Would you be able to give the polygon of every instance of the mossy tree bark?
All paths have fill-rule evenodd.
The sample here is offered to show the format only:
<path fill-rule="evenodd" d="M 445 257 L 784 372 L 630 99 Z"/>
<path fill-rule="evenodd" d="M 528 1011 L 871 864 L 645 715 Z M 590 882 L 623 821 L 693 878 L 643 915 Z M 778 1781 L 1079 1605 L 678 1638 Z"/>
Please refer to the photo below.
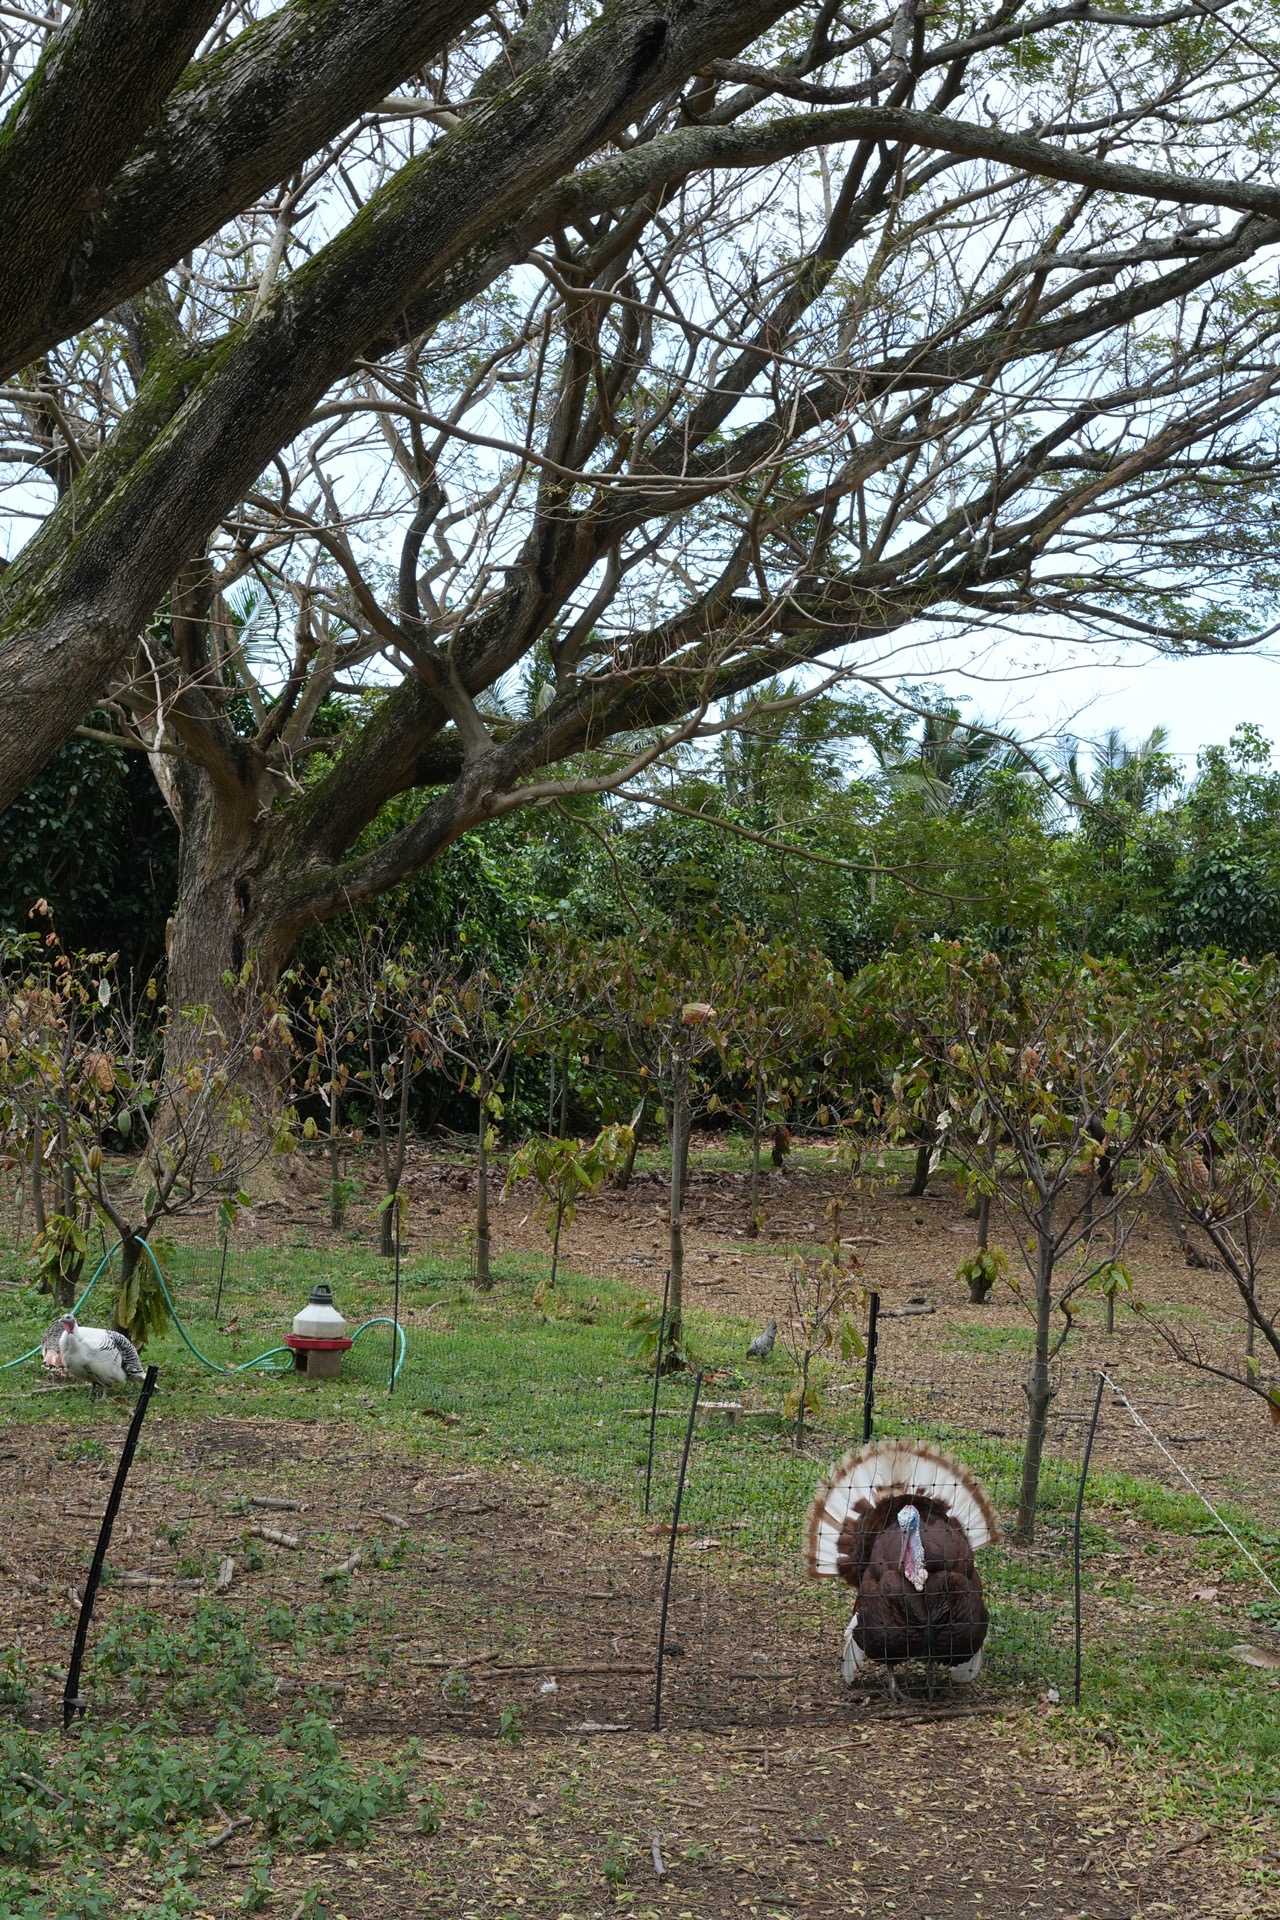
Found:
<path fill-rule="evenodd" d="M 706 59 L 732 51 L 786 10 L 785 0 L 694 0 L 666 14 L 648 0 L 615 0 L 585 30 L 507 85 L 474 96 L 467 117 L 442 140 L 399 170 L 350 224 L 279 289 L 253 318 L 204 351 L 173 354 L 153 369 L 137 403 L 0 584 L 0 654 L 7 690 L 0 722 L 0 806 L 18 792 L 95 703 L 182 566 L 306 421 L 321 395 L 364 354 L 382 351 L 454 310 L 469 287 L 483 287 L 565 210 L 539 206 L 526 233 L 516 233 L 521 219 L 573 167 Z"/>

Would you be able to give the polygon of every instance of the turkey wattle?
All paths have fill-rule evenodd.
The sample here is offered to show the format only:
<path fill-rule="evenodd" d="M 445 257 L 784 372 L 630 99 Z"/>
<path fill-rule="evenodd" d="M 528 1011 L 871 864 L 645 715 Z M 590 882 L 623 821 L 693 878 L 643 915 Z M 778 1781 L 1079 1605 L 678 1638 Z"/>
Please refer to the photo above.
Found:
<path fill-rule="evenodd" d="M 136 1349 L 126 1336 L 116 1331 L 79 1326 L 73 1315 L 67 1314 L 61 1322 L 62 1331 L 59 1344 L 62 1364 L 69 1378 L 88 1381 L 91 1391 L 99 1388 L 104 1395 L 114 1387 L 144 1380 L 144 1370 Z"/>
<path fill-rule="evenodd" d="M 42 1363 L 44 1368 L 56 1374 L 63 1374 L 64 1370 L 61 1352 L 61 1341 L 64 1329 L 63 1319 L 61 1316 L 52 1323 L 43 1336 L 41 1351 Z"/>
<path fill-rule="evenodd" d="M 829 1480 L 820 1485 L 806 1529 L 805 1560 L 812 1575 L 844 1578 L 856 1591 L 859 1605 L 844 1635 L 844 1678 L 849 1683 L 870 1660 L 891 1667 L 912 1658 L 944 1665 L 953 1681 L 972 1681 L 980 1669 L 989 1619 L 973 1554 L 999 1536 L 993 1509 L 980 1484 L 962 1464 L 924 1443 L 875 1442 L 845 1456 Z"/>

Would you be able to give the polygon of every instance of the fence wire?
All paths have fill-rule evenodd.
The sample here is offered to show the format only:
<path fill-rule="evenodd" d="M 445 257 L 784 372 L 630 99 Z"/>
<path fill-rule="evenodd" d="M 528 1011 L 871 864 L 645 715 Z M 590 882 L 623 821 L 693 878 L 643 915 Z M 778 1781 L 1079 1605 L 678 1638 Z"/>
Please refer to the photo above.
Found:
<path fill-rule="evenodd" d="M 407 1365 L 390 1396 L 391 1339 L 375 1331 L 347 1356 L 342 1403 L 326 1399 L 327 1382 L 298 1392 L 287 1414 L 243 1415 L 226 1383 L 209 1418 L 171 1418 L 159 1393 L 131 1470 L 94 1618 L 81 1694 L 95 1712 L 135 1716 L 162 1712 L 184 1728 L 207 1727 L 232 1708 L 262 1726 L 306 1701 L 353 1728 L 407 1732 L 435 1727 L 544 1730 L 652 1724 L 663 1588 L 693 1383 L 684 1374 L 664 1378 L 651 1424 L 651 1378 L 626 1351 L 608 1314 L 576 1301 L 570 1339 L 544 1351 L 525 1302 L 487 1295 L 480 1329 L 441 1285 L 406 1289 Z M 821 1473 L 861 1434 L 863 1380 L 855 1365 L 825 1382 L 822 1423 L 797 1446 L 779 1369 L 745 1373 L 728 1362 L 710 1369 L 693 1429 L 664 1635 L 664 1725 L 768 1725 L 885 1709 L 883 1672 L 872 1667 L 852 1690 L 840 1678 L 841 1635 L 854 1601 L 842 1583 L 808 1581 L 799 1562 L 803 1522 Z M 883 1329 L 876 1385 L 876 1431 L 940 1443 L 974 1469 L 988 1489 L 1006 1534 L 978 1560 L 992 1619 L 983 1675 L 962 1697 L 973 1705 L 1069 1684 L 1072 1658 L 1072 1521 L 1094 1380 L 1064 1368 L 1052 1407 L 1035 1544 L 1010 1543 L 1026 1417 L 1019 1367 L 1006 1356 L 938 1353 L 909 1321 Z M 5 1463 L 0 1561 L 3 1705 L 36 1723 L 55 1720 L 77 1610 L 123 1435 L 123 1421 L 77 1423 L 51 1390 L 46 1420 L 23 1428 Z M 258 1308 L 270 1250 L 176 1249 L 168 1270 L 195 1345 L 251 1353 L 269 1324 Z M 960 1694 L 922 1669 L 900 1680 L 921 1701 Z M 260 1390 L 278 1396 L 307 1384 L 263 1378 Z"/>

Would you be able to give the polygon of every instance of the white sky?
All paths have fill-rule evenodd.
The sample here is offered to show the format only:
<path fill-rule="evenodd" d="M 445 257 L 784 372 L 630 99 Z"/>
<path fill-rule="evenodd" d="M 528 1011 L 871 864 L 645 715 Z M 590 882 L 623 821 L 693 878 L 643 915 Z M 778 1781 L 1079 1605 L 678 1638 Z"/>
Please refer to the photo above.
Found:
<path fill-rule="evenodd" d="M 1191 772 L 1198 751 L 1206 745 L 1226 742 L 1239 722 L 1251 720 L 1274 742 L 1280 743 L 1280 658 L 1272 648 L 1262 652 L 1181 659 L 1131 657 L 1130 663 L 1111 666 L 1089 662 L 1008 690 L 998 707 L 1025 734 L 1068 729 L 1087 742 L 1115 727 L 1131 742 L 1144 737 L 1158 724 L 1169 730 L 1169 748 Z"/>
<path fill-rule="evenodd" d="M 1107 647 L 1040 636 L 997 634 L 920 638 L 916 635 L 888 641 L 876 662 L 863 657 L 858 664 L 883 676 L 884 685 L 926 685 L 957 700 L 964 719 L 1009 732 L 1033 748 L 1072 734 L 1085 748 L 1115 727 L 1131 745 L 1146 737 L 1156 725 L 1168 730 L 1168 749 L 1191 775 L 1199 751 L 1209 744 L 1225 744 L 1241 721 L 1253 721 L 1280 751 L 1280 641 L 1274 636 L 1256 651 L 1172 659 L 1137 648 Z"/>

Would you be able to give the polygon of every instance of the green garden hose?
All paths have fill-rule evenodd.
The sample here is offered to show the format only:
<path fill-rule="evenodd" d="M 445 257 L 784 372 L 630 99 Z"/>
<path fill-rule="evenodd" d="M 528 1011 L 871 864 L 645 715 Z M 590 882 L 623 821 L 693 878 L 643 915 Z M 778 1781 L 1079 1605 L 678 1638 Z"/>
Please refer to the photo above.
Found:
<path fill-rule="evenodd" d="M 197 1348 L 185 1329 L 156 1257 L 144 1238 L 137 1241 L 147 1254 L 170 1315 L 185 1345 L 195 1358 L 210 1371 L 229 1378 L 246 1371 L 257 1369 L 274 1374 L 292 1372 L 295 1365 L 292 1350 L 286 1346 L 275 1347 L 247 1361 L 226 1367 L 210 1359 Z M 363 1322 L 351 1336 L 353 1343 L 369 1329 L 382 1325 L 394 1326 L 397 1338 L 397 1351 L 391 1378 L 392 1386 L 398 1380 L 407 1352 L 407 1344 L 403 1328 L 398 1321 L 386 1316 L 379 1316 Z M 105 1253 L 72 1310 L 77 1315 L 122 1242 Z M 0 1364 L 0 1371 L 8 1370 L 29 1361 L 41 1353 L 41 1345 L 37 1345 L 14 1359 Z M 277 1360 L 281 1355 L 288 1355 L 288 1360 Z"/>

